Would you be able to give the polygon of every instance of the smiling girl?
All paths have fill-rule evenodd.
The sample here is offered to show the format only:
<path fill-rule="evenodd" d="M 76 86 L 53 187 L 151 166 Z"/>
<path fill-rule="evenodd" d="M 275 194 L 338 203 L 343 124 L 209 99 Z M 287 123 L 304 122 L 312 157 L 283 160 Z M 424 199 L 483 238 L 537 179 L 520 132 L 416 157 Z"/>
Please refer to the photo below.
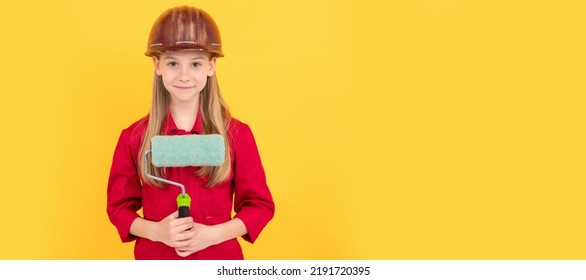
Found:
<path fill-rule="evenodd" d="M 123 243 L 136 240 L 134 254 L 136 259 L 244 259 L 237 237 L 253 243 L 274 214 L 274 203 L 267 184 L 264 171 L 252 132 L 249 126 L 232 117 L 222 97 L 215 72 L 218 57 L 223 57 L 220 35 L 217 25 L 207 13 L 198 8 L 183 6 L 167 10 L 155 21 L 149 37 L 146 55 L 153 58 L 154 70 L 152 105 L 149 114 L 122 131 L 114 153 L 107 191 L 107 210 L 110 220 L 117 229 Z M 226 158 L 222 166 L 208 167 L 179 167 L 157 168 L 149 164 L 149 173 L 173 181 L 181 181 L 192 199 L 189 217 L 178 218 L 176 199 L 181 190 L 146 177 L 143 154 L 150 149 L 150 139 L 157 135 L 185 135 L 190 134 L 220 134 L 225 138 Z M 136 212 L 142 208 L 142 217 Z"/>

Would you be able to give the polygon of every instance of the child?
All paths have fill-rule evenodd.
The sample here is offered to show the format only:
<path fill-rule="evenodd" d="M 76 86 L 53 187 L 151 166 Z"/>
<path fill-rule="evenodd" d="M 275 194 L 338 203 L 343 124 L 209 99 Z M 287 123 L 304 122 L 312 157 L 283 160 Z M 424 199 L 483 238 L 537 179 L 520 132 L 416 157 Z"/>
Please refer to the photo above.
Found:
<path fill-rule="evenodd" d="M 274 205 L 252 132 L 249 127 L 231 116 L 221 95 L 215 72 L 217 58 L 223 56 L 219 31 L 213 19 L 203 10 L 184 6 L 167 10 L 155 21 L 150 34 L 146 55 L 152 57 L 154 64 L 153 98 L 150 114 L 123 130 L 114 153 L 107 191 L 107 210 L 110 220 L 117 229 L 123 243 L 136 240 L 134 254 L 136 259 L 243 259 L 242 250 L 236 238 L 241 235 L 246 241 L 253 243 L 274 214 Z M 184 184 L 187 192 L 191 197 L 190 217 L 178 218 L 176 198 L 182 190 L 175 186 L 163 184 L 145 176 L 144 153 L 150 149 L 151 138 L 156 135 L 183 135 L 188 134 L 220 134 L 225 138 L 226 159 L 223 165 L 215 167 L 180 167 L 156 168 L 148 164 L 150 174 Z M 140 217 L 136 212 L 142 208 L 144 217 Z M 236 214 L 232 219 L 232 203 Z"/>

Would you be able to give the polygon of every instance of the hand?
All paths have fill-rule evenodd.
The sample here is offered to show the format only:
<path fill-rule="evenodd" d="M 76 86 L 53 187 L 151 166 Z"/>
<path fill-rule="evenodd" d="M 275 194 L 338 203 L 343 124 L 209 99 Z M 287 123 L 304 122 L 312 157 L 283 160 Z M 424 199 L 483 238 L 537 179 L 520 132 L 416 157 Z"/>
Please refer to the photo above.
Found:
<path fill-rule="evenodd" d="M 174 212 L 162 220 L 154 224 L 153 231 L 153 241 L 161 242 L 171 247 L 182 247 L 188 245 L 186 241 L 192 239 L 193 233 L 187 230 L 194 227 L 193 217 L 178 218 L 178 211 Z"/>
<path fill-rule="evenodd" d="M 196 252 L 204 249 L 210 246 L 220 243 L 219 237 L 220 233 L 217 226 L 210 226 L 202 224 L 197 223 L 193 223 L 192 228 L 187 232 L 193 235 L 191 239 L 185 240 L 181 242 L 182 246 L 175 246 L 175 250 L 178 255 L 182 257 L 188 256 Z"/>

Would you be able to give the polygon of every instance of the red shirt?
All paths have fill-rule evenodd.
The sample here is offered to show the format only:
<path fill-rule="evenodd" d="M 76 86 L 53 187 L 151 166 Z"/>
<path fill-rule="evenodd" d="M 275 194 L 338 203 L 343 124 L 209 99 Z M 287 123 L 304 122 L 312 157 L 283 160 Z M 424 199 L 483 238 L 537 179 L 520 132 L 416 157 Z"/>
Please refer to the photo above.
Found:
<path fill-rule="evenodd" d="M 248 125 L 233 118 L 228 127 L 228 139 L 231 149 L 231 173 L 228 180 L 211 188 L 206 188 L 207 177 L 199 178 L 195 173 L 199 167 L 177 167 L 167 168 L 166 179 L 184 184 L 187 192 L 192 198 L 190 213 L 195 222 L 210 225 L 223 223 L 231 219 L 232 205 L 234 205 L 235 216 L 243 221 L 248 231 L 243 237 L 247 241 L 253 243 L 267 223 L 271 220 L 274 214 L 274 203 L 266 181 L 265 175 L 253 135 Z M 173 248 L 161 243 L 129 234 L 131 223 L 138 217 L 137 211 L 142 208 L 145 220 L 160 221 L 178 209 L 176 199 L 181 192 L 179 187 L 168 185 L 161 189 L 141 182 L 138 172 L 138 154 L 148 122 L 147 116 L 122 131 L 115 150 L 107 190 L 107 210 L 110 220 L 117 229 L 122 241 L 127 242 L 136 240 L 134 254 L 136 259 L 243 259 L 242 251 L 237 239 L 229 240 L 194 253 L 185 258 L 178 256 Z M 173 120 L 171 114 L 167 114 L 167 120 L 163 127 L 163 134 L 167 135 L 202 134 L 202 116 L 198 113 L 195 124 L 191 131 L 179 130 Z"/>

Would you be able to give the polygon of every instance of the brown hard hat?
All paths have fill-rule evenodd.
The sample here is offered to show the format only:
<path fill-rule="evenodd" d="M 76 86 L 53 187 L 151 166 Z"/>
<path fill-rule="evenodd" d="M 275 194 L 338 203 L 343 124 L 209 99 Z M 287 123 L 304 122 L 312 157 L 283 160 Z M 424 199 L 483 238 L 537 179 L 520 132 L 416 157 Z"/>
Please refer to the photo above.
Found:
<path fill-rule="evenodd" d="M 169 9 L 159 16 L 152 28 L 149 36 L 146 56 L 152 56 L 161 53 L 187 49 L 204 50 L 212 53 L 216 56 L 223 57 L 220 34 L 216 24 L 209 14 L 202 10 L 197 8 L 184 6 Z"/>

